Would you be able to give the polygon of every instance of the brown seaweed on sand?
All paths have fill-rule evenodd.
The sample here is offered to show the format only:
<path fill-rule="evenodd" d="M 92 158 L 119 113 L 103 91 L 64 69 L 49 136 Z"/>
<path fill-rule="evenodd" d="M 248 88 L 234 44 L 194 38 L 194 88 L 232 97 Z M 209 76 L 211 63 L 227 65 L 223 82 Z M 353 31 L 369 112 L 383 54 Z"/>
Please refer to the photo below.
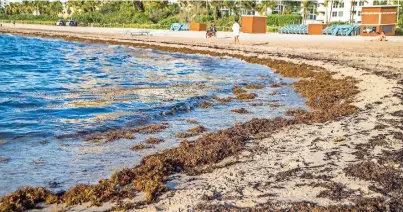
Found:
<path fill-rule="evenodd" d="M 196 120 L 192 120 L 190 119 L 185 121 L 188 123 L 191 124 L 196 124 L 200 123 Z"/>

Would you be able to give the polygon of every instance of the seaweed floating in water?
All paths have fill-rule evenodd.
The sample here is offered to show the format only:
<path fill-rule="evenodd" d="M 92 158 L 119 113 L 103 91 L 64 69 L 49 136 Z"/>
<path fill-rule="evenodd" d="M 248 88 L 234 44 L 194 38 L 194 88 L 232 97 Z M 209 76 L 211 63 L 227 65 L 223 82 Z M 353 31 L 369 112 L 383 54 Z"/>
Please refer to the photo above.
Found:
<path fill-rule="evenodd" d="M 278 88 L 283 86 L 283 84 L 277 83 L 273 83 L 275 84 L 271 84 L 270 87 L 273 88 Z"/>
<path fill-rule="evenodd" d="M 240 94 L 248 92 L 247 91 L 243 89 L 239 86 L 234 86 L 232 89 L 233 94 L 237 95 Z"/>
<path fill-rule="evenodd" d="M 159 124 L 153 124 L 146 126 L 138 128 L 137 127 L 134 131 L 141 134 L 152 134 L 160 132 L 169 127 L 170 126 L 166 123 L 163 123 Z"/>
<path fill-rule="evenodd" d="M 242 114 L 246 114 L 251 113 L 249 111 L 244 108 L 241 108 L 237 109 L 232 109 L 231 112 Z"/>
<path fill-rule="evenodd" d="M 5 163 L 9 162 L 9 158 L 5 157 L 1 158 L 0 159 L 0 163 Z"/>
<path fill-rule="evenodd" d="M 284 106 L 283 104 L 269 104 L 268 106 L 272 108 L 276 108 Z"/>
<path fill-rule="evenodd" d="M 265 86 L 264 85 L 254 84 L 248 84 L 244 87 L 247 89 L 263 89 Z"/>
<path fill-rule="evenodd" d="M 214 96 L 213 99 L 221 103 L 225 103 L 230 102 L 232 101 L 232 97 L 221 98 L 216 96 Z"/>
<path fill-rule="evenodd" d="M 253 106 L 262 106 L 265 104 L 261 103 L 251 103 L 248 105 Z"/>
<path fill-rule="evenodd" d="M 175 136 L 178 138 L 185 138 L 192 137 L 198 135 L 203 132 L 205 132 L 207 129 L 203 126 L 199 125 L 199 126 L 189 129 L 185 132 L 184 133 L 180 133 Z"/>
<path fill-rule="evenodd" d="M 201 108 L 208 108 L 213 106 L 214 104 L 210 102 L 206 101 L 204 102 L 199 104 L 198 107 Z"/>
<path fill-rule="evenodd" d="M 135 151 L 143 149 L 152 148 L 152 146 L 150 145 L 141 144 L 137 144 L 132 146 L 129 148 L 133 151 Z"/>
<path fill-rule="evenodd" d="M 190 119 L 185 121 L 188 123 L 193 124 L 197 124 L 200 123 L 196 120 L 193 120 Z"/>
<path fill-rule="evenodd" d="M 249 100 L 254 99 L 257 95 L 254 93 L 243 93 L 236 95 L 236 99 L 241 100 Z"/>
<path fill-rule="evenodd" d="M 158 144 L 164 142 L 164 139 L 154 138 L 156 137 L 151 137 L 147 139 L 146 138 L 145 143 L 150 144 Z"/>

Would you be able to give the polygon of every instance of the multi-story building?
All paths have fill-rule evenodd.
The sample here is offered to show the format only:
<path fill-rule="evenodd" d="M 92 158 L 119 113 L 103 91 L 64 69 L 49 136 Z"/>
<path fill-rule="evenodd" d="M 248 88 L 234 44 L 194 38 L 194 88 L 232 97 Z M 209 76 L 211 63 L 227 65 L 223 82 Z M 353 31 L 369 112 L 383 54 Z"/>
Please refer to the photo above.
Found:
<path fill-rule="evenodd" d="M 9 4 L 9 0 L 0 0 L 0 8 L 3 8 Z"/>
<path fill-rule="evenodd" d="M 325 6 L 325 0 L 310 0 L 311 8 L 308 12 L 307 17 L 307 23 L 325 23 L 338 21 L 345 22 L 350 22 L 350 20 L 354 23 L 361 23 L 362 7 L 365 6 L 370 6 L 374 5 L 375 0 L 327 0 L 327 6 Z M 287 6 L 293 10 L 291 11 L 286 11 L 296 14 L 303 14 L 302 10 L 303 0 L 277 0 L 277 6 L 275 10 L 268 12 L 275 14 L 283 13 Z M 384 0 L 386 4 L 389 1 Z M 297 8 L 301 8 L 299 12 Z M 288 5 L 293 5 L 291 7 Z"/>

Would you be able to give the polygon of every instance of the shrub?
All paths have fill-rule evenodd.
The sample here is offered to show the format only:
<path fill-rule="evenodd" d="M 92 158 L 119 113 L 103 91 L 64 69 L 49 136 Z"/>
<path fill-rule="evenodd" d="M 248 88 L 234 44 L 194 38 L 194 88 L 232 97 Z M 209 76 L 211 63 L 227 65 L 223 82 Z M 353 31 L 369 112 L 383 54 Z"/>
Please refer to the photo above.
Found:
<path fill-rule="evenodd" d="M 267 18 L 267 25 L 272 26 L 282 26 L 292 24 L 301 24 L 302 20 L 302 16 L 294 14 L 289 14 L 283 15 L 275 14 L 273 15 L 268 15 Z"/>

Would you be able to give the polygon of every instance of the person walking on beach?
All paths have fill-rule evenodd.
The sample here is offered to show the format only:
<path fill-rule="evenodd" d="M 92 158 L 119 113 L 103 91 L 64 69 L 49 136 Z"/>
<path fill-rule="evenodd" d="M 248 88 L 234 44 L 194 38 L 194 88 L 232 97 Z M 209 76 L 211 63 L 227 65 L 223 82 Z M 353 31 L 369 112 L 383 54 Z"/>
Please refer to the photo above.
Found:
<path fill-rule="evenodd" d="M 15 19 L 13 22 L 14 28 L 15 26 Z"/>
<path fill-rule="evenodd" d="M 235 21 L 232 27 L 233 32 L 234 36 L 234 40 L 235 44 L 239 43 L 240 27 L 240 26 L 236 20 Z"/>

